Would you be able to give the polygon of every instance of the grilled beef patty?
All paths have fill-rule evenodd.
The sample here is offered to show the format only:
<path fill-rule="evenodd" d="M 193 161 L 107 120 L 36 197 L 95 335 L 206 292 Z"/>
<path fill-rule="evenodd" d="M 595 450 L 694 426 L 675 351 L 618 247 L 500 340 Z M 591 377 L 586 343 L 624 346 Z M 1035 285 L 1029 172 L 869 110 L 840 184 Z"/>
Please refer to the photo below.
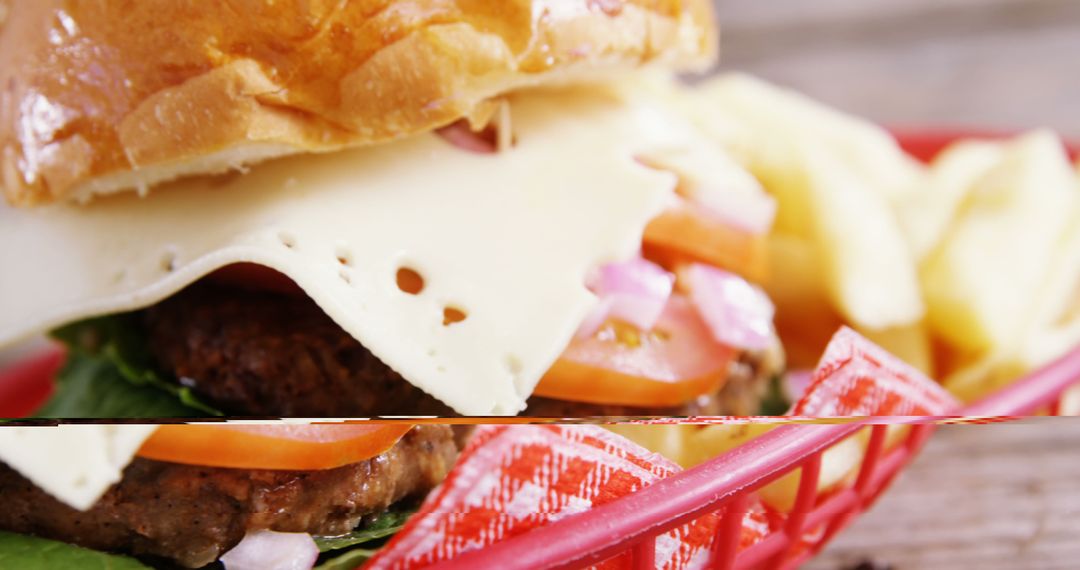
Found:
<path fill-rule="evenodd" d="M 365 417 L 379 415 L 452 415 L 452 409 L 413 386 L 381 362 L 304 295 L 246 290 L 201 282 L 144 311 L 151 349 L 161 366 L 205 400 L 230 415 L 298 417 Z"/>
<path fill-rule="evenodd" d="M 301 417 L 359 417 L 397 415 L 456 416 L 452 409 L 404 380 L 334 322 L 313 301 L 304 295 L 246 290 L 203 281 L 143 312 L 152 351 L 162 367 L 208 402 L 231 415 Z M 763 354 L 746 353 L 730 367 L 729 379 L 718 393 L 706 395 L 685 406 L 648 408 L 598 405 L 533 397 L 523 415 L 541 417 L 732 415 L 756 414 L 772 371 Z"/>
<path fill-rule="evenodd" d="M 398 500 L 424 495 L 445 478 L 458 454 L 451 428 L 443 424 L 415 427 L 390 450 L 370 460 L 324 471 L 275 471 L 198 467 L 137 458 L 125 470 L 123 479 L 86 512 L 75 510 L 53 498 L 9 467 L 0 463 L 0 496 L 5 504 L 0 509 L 0 530 L 37 535 L 100 550 L 167 558 L 189 567 L 200 567 L 212 562 L 239 542 L 247 532 L 265 529 L 321 535 L 339 535 L 351 531 L 365 517 L 376 516 Z"/>

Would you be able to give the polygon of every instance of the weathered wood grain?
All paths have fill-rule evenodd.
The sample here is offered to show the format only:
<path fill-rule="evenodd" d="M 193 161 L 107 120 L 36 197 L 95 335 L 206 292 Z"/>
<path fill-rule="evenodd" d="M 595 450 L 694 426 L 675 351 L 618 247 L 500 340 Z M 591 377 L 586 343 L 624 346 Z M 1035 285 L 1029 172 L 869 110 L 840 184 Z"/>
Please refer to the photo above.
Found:
<path fill-rule="evenodd" d="M 744 69 L 811 94 L 834 105 L 888 124 L 976 126 L 1013 129 L 1049 126 L 1074 137 L 1080 135 L 1080 1 L 1071 0 L 769 0 L 717 0 L 723 32 L 722 69 Z"/>
<path fill-rule="evenodd" d="M 834 570 L 850 568 L 867 561 L 896 570 L 978 568 L 982 570 L 1031 569 L 1074 569 L 1080 567 L 1080 420 L 1058 418 L 1014 424 L 941 427 L 921 455 L 877 504 L 835 539 L 822 554 L 805 566 L 812 570 Z"/>

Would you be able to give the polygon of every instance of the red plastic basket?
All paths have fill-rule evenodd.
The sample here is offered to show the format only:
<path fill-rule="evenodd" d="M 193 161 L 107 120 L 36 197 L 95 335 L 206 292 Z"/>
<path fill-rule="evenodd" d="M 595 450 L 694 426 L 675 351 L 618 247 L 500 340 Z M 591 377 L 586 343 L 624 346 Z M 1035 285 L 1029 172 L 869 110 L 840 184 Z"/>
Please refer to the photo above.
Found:
<path fill-rule="evenodd" d="M 656 537 L 712 511 L 721 513 L 718 541 L 710 567 L 721 569 L 793 569 L 822 549 L 832 537 L 868 508 L 918 452 L 936 426 L 935 418 L 910 419 L 913 424 L 903 443 L 886 450 L 887 424 L 868 419 L 849 423 L 782 426 L 708 462 L 658 482 L 627 497 L 436 566 L 439 570 L 483 568 L 520 569 L 549 568 L 582 568 L 631 550 L 636 570 L 653 569 Z M 1080 346 L 1056 361 L 961 411 L 962 421 L 977 422 L 1044 413 L 1057 416 L 1063 391 L 1080 384 Z M 802 471 L 795 505 L 781 529 L 739 552 L 742 521 L 755 491 L 794 471 Z M 823 498 L 818 498 L 818 481 L 823 453 L 868 426 L 872 432 L 854 483 Z M 1004 133 L 894 130 L 904 149 L 926 162 L 958 138 L 999 138 Z M 1068 151 L 1074 160 L 1079 149 L 1073 144 Z"/>
<path fill-rule="evenodd" d="M 498 568 L 502 569 L 583 568 L 630 550 L 635 569 L 653 569 L 656 537 L 712 511 L 722 514 L 711 566 L 718 569 L 793 568 L 818 552 L 834 536 L 871 505 L 923 445 L 941 418 L 893 418 L 887 422 L 908 421 L 912 426 L 901 443 L 886 448 L 888 423 L 867 418 L 840 423 L 783 425 L 727 453 L 612 502 L 478 551 L 472 551 L 436 567 L 444 569 Z M 1057 414 L 1062 393 L 1080 382 L 1080 346 L 1055 362 L 962 411 L 963 421 L 989 421 L 1038 413 Z M 0 373 L 0 416 L 11 417 L 27 414 L 48 396 L 51 377 L 62 362 L 62 353 L 55 349 Z M 802 472 L 793 510 L 785 518 L 782 526 L 748 548 L 739 550 L 743 518 L 757 489 L 795 471 Z M 854 483 L 823 496 L 818 495 L 818 481 L 824 452 L 867 428 L 871 432 Z M 898 132 L 902 145 L 916 157 L 927 160 L 956 138 L 972 133 Z"/>
<path fill-rule="evenodd" d="M 629 496 L 478 551 L 474 551 L 435 567 L 441 570 L 481 568 L 522 569 L 549 568 L 583 568 L 629 550 L 637 569 L 652 569 L 656 537 L 709 512 L 722 513 L 717 547 L 711 567 L 721 569 L 794 568 L 821 550 L 832 537 L 868 508 L 920 449 L 942 418 L 896 418 L 888 420 L 863 419 L 844 423 L 822 424 L 795 424 L 782 426 L 703 464 L 657 482 Z M 1080 383 L 1080 346 L 1065 356 L 986 399 L 963 409 L 958 420 L 976 423 L 1056 411 L 1062 392 Z M 780 529 L 746 550 L 738 551 L 743 517 L 756 490 L 796 470 L 802 471 L 794 508 Z M 819 499 L 817 488 L 823 452 L 869 427 L 871 435 L 854 483 Z M 910 422 L 911 428 L 903 442 L 887 450 L 885 444 L 889 423 Z"/>

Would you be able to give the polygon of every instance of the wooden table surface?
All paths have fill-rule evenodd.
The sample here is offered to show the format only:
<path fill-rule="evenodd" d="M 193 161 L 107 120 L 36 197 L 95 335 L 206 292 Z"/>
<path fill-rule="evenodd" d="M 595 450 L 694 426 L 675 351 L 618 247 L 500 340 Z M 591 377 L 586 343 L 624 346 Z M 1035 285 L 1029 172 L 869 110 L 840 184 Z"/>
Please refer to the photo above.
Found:
<path fill-rule="evenodd" d="M 1080 53 L 1080 1 L 1066 0 L 717 0 L 722 38 L 722 69 L 742 69 L 799 89 L 836 106 L 887 124 L 981 126 L 1013 129 L 1049 126 L 1069 135 L 1080 136 L 1080 75 L 1076 56 Z"/>
<path fill-rule="evenodd" d="M 1015 129 L 1049 126 L 1068 136 L 1080 136 L 1080 0 L 716 0 L 722 27 L 722 71 L 737 68 L 801 90 L 833 105 L 888 125 L 968 126 Z M 941 428 L 920 457 L 871 511 L 861 518 L 806 567 L 818 570 L 854 568 L 864 561 L 898 570 L 979 568 L 984 569 L 1080 569 L 1080 420 L 1059 419 L 1014 425 L 952 426 Z"/>
<path fill-rule="evenodd" d="M 804 567 L 815 570 L 842 570 L 872 562 L 874 568 L 945 570 L 975 568 L 982 570 L 1033 569 L 1080 569 L 1080 419 L 1052 418 L 1030 423 L 940 427 L 916 461 L 903 473 L 877 504 L 835 539 L 824 552 Z"/>

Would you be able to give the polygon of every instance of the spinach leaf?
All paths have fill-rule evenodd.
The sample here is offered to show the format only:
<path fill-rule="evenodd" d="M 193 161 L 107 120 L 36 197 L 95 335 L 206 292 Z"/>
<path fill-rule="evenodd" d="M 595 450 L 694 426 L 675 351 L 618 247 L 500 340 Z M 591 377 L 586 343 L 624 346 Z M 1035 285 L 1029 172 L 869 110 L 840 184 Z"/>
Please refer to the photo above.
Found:
<path fill-rule="evenodd" d="M 151 570 L 146 566 L 132 558 L 108 554 L 55 541 L 0 531 L 0 568 L 8 568 L 24 570 L 53 570 L 69 568 L 84 570 Z"/>
<path fill-rule="evenodd" d="M 375 555 L 378 550 L 371 550 L 358 548 L 354 548 L 332 558 L 328 559 L 314 567 L 314 570 L 354 570 Z"/>
<path fill-rule="evenodd" d="M 130 383 L 111 361 L 73 352 L 58 377 L 56 391 L 47 403 L 35 414 L 39 417 L 48 418 L 147 418 L 170 417 L 196 417 L 206 415 L 201 410 L 185 405 L 181 400 L 158 388 Z"/>
<path fill-rule="evenodd" d="M 391 536 L 401 530 L 407 520 L 415 512 L 411 510 L 403 510 L 401 511 L 389 511 L 381 515 L 369 524 L 363 525 L 345 535 L 334 537 L 316 537 L 315 540 L 321 552 L 341 549 L 370 542 Z"/>
<path fill-rule="evenodd" d="M 84 320 L 53 331 L 53 336 L 71 347 L 68 363 L 58 377 L 56 393 L 38 414 L 42 417 L 67 418 L 130 418 L 219 416 L 221 412 L 202 402 L 187 388 L 171 380 L 157 370 L 136 314 L 129 313 Z"/>
<path fill-rule="evenodd" d="M 786 414 L 793 404 L 786 395 L 783 386 L 782 376 L 778 375 L 774 375 L 768 382 L 767 392 L 765 393 L 759 406 L 759 411 L 758 415 L 765 416 L 782 416 Z"/>

